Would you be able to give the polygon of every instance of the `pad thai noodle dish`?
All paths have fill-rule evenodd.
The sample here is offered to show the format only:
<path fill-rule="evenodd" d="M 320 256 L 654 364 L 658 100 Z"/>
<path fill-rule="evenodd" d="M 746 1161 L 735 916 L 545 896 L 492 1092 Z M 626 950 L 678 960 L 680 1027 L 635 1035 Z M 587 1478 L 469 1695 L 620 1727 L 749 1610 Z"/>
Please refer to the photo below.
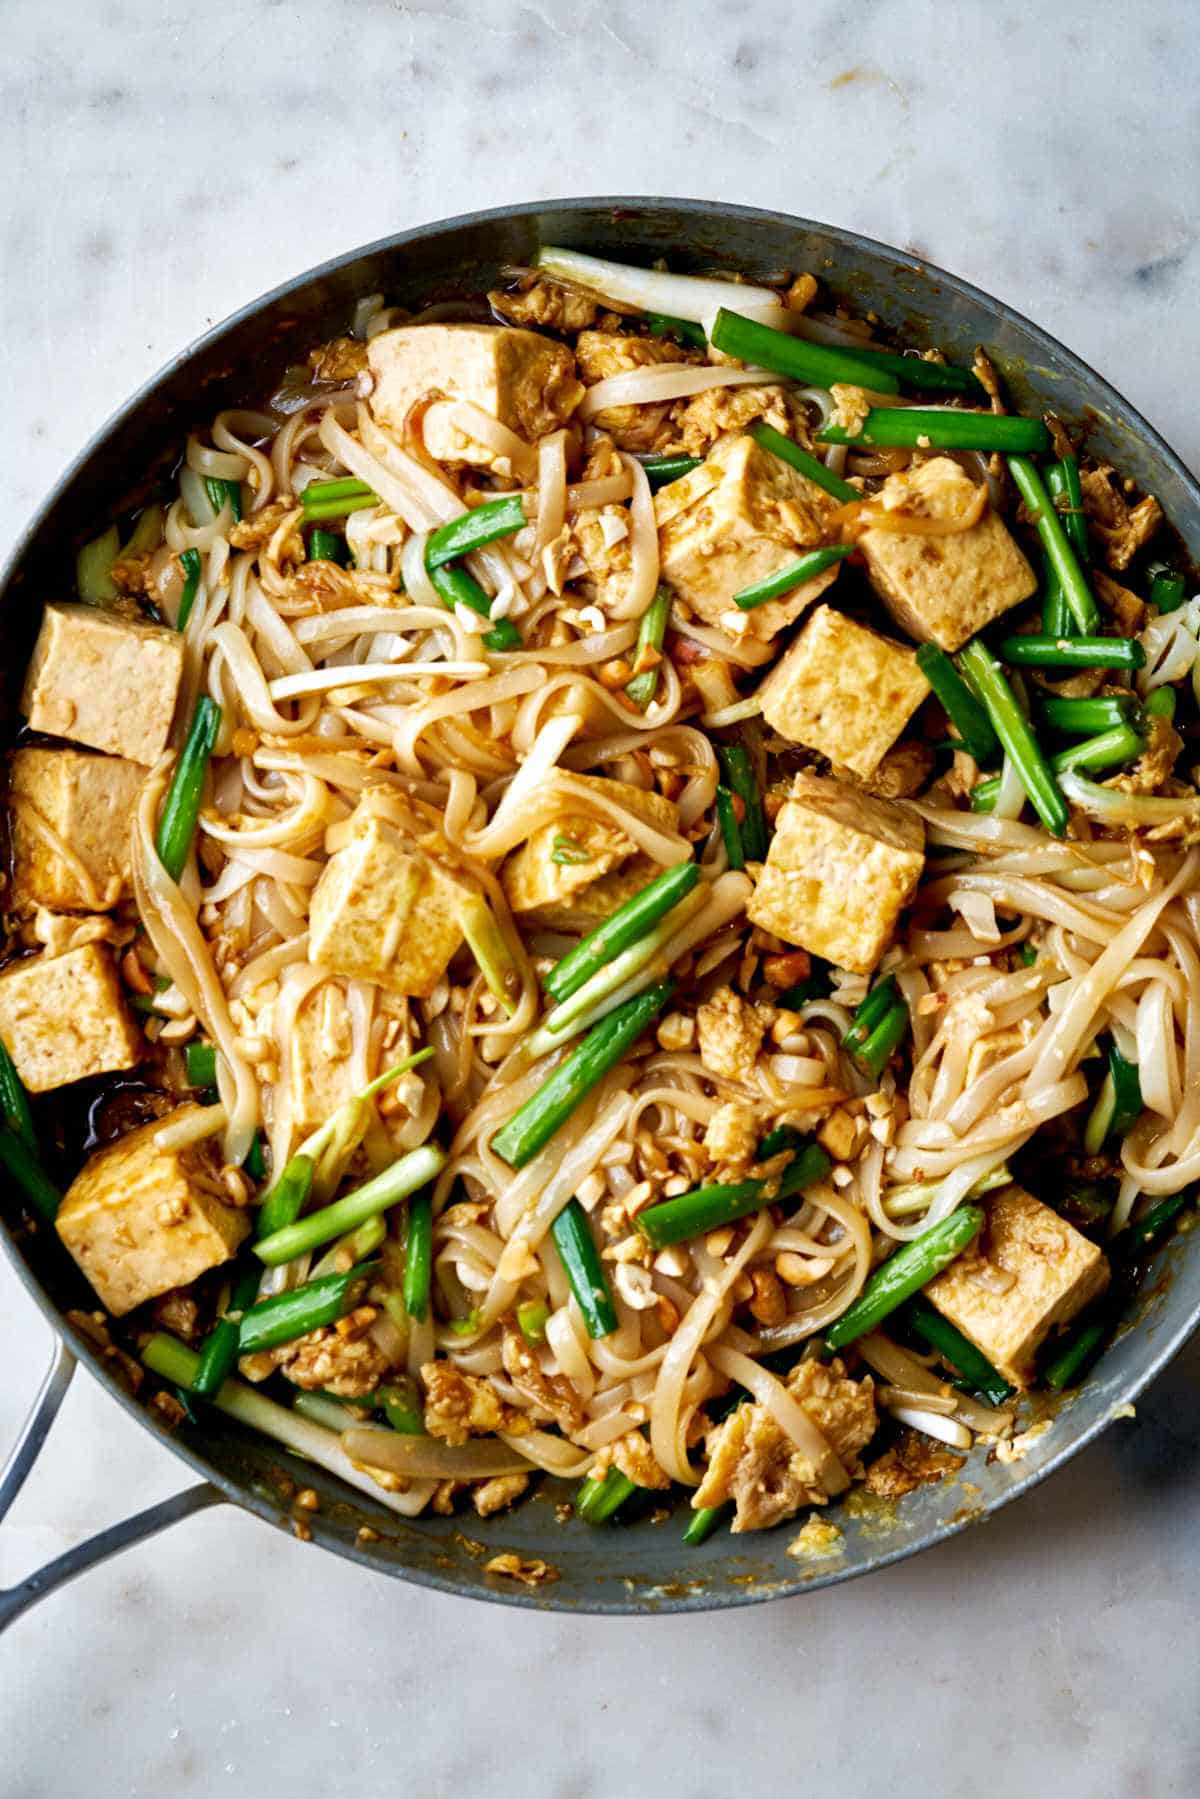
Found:
<path fill-rule="evenodd" d="M 74 1322 L 184 1435 L 212 1406 L 403 1514 L 503 1511 L 546 1474 L 575 1481 L 573 1513 L 593 1525 L 683 1510 L 685 1546 L 798 1518 L 804 1543 L 837 1536 L 822 1508 L 858 1484 L 886 1499 L 953 1472 L 969 1450 L 1016 1460 L 1128 1319 L 1151 1253 L 1182 1223 L 1200 1165 L 1200 602 L 1159 502 L 1071 438 L 1071 420 L 1016 414 L 984 349 L 970 367 L 888 337 L 793 269 L 765 284 L 631 267 L 550 246 L 490 292 L 408 313 L 371 294 L 303 366 L 277 367 L 182 443 L 175 473 L 119 517 L 98 520 L 61 592 L 45 594 L 6 768 L 9 839 L 0 995 L 0 1153 L 19 1229 L 54 1235 L 81 1275 Z"/>

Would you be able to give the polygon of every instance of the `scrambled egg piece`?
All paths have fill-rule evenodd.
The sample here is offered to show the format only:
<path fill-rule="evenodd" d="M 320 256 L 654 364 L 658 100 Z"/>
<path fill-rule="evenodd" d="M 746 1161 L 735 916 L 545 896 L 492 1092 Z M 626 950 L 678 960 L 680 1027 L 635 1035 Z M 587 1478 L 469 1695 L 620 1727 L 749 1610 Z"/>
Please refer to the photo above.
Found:
<path fill-rule="evenodd" d="M 420 1374 L 426 1390 L 424 1418 L 427 1433 L 452 1445 L 463 1444 L 470 1436 L 496 1433 L 523 1434 L 533 1428 L 527 1415 L 503 1401 L 485 1377 L 462 1373 L 446 1361 L 438 1360 L 423 1365 Z"/>
<path fill-rule="evenodd" d="M 752 1079 L 756 1060 L 766 1028 L 767 1020 L 758 1009 L 726 985 L 719 988 L 710 999 L 699 1007 L 696 1015 L 701 1059 L 707 1072 L 719 1078 L 745 1083 Z"/>

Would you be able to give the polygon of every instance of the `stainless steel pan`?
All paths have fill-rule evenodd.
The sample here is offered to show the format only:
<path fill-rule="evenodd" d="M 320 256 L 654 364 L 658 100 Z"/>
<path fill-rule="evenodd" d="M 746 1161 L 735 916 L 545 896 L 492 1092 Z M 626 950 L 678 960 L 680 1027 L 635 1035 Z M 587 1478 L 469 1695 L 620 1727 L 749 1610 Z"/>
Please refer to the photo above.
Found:
<path fill-rule="evenodd" d="M 532 204 L 463 217 L 399 234 L 322 266 L 248 306 L 177 358 L 118 413 L 69 468 L 13 556 L 1 582 L 8 712 L 44 600 L 70 592 L 73 549 L 108 517 L 138 503 L 148 478 L 167 474 L 189 428 L 269 387 L 288 362 L 302 361 L 311 344 L 345 327 L 356 297 L 380 289 L 393 302 L 414 306 L 485 289 L 506 265 L 526 263 L 542 240 L 638 261 L 667 256 L 675 268 L 719 266 L 762 278 L 783 270 L 811 269 L 860 309 L 873 308 L 911 343 L 935 342 L 966 360 L 979 342 L 999 361 L 1019 403 L 1034 412 L 1047 405 L 1086 430 L 1088 446 L 1159 496 L 1186 545 L 1200 546 L 1200 488 L 1178 458 L 1133 408 L 1087 366 L 1028 320 L 950 275 L 857 235 L 784 215 L 698 201 L 588 199 Z M 975 1452 L 960 1483 L 920 1488 L 894 1507 L 843 1514 L 844 1552 L 808 1567 L 787 1556 L 788 1528 L 747 1538 L 718 1534 L 699 1550 L 681 1547 L 678 1521 L 599 1530 L 555 1519 L 553 1482 L 511 1514 L 484 1521 L 432 1518 L 409 1523 L 212 1414 L 162 1439 L 199 1483 L 73 1550 L 0 1598 L 0 1629 L 42 1595 L 99 1560 L 212 1503 L 231 1502 L 277 1525 L 289 1523 L 285 1481 L 317 1487 L 322 1509 L 308 1518 L 314 1543 L 391 1576 L 469 1596 L 546 1609 L 618 1613 L 696 1610 L 742 1605 L 849 1579 L 928 1547 L 1018 1497 L 1091 1441 L 1173 1356 L 1200 1321 L 1200 1246 L 1185 1238 L 1166 1248 L 1149 1280 L 1137 1320 L 1020 1462 L 1005 1466 Z M 64 1321 L 67 1308 L 94 1303 L 50 1232 L 17 1233 L 17 1195 L 0 1192 L 4 1250 L 58 1337 L 55 1361 L 0 1487 L 1 1519 L 30 1469 L 78 1360 L 150 1430 L 161 1430 L 154 1415 L 124 1393 L 101 1357 Z M 551 1563 L 558 1579 L 531 1589 L 486 1574 L 483 1563 L 502 1548 Z"/>

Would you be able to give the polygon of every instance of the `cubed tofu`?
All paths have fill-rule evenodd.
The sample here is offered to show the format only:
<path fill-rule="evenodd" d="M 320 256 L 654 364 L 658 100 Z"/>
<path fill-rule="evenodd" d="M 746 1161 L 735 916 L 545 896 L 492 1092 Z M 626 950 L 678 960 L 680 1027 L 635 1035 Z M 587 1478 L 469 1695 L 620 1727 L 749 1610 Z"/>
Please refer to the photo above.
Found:
<path fill-rule="evenodd" d="M 8 783 L 13 861 L 13 906 L 19 910 L 41 906 L 63 911 L 98 911 L 111 908 L 130 893 L 130 825 L 137 797 L 147 772 L 142 765 L 123 759 L 63 748 L 21 748 L 10 758 Z"/>
<path fill-rule="evenodd" d="M 733 610 L 733 595 L 779 573 L 804 552 L 825 542 L 827 520 L 836 503 L 822 489 L 761 446 L 747 433 L 718 442 L 703 464 L 679 482 L 666 485 L 656 497 L 662 579 L 703 620 L 717 626 Z M 840 564 L 836 564 L 778 599 L 761 604 L 738 618 L 743 635 L 767 640 L 790 623 L 835 580 Z"/>
<path fill-rule="evenodd" d="M 752 923 L 856 973 L 870 973 L 892 938 L 900 912 L 914 893 L 924 865 L 924 828 L 919 818 L 892 801 L 877 798 L 839 781 L 802 773 L 795 777 L 791 794 L 779 812 L 767 857 L 746 910 Z"/>
<path fill-rule="evenodd" d="M 26 677 L 20 705 L 31 728 L 75 741 L 147 766 L 155 761 L 166 746 L 183 669 L 183 641 L 179 632 L 75 602 L 47 605 Z"/>
<path fill-rule="evenodd" d="M 433 396 L 469 401 L 531 443 L 565 423 L 578 405 L 584 390 L 576 376 L 574 356 L 569 348 L 537 333 L 511 327 L 464 324 L 406 325 L 379 333 L 368 344 L 368 362 L 374 382 L 369 405 L 378 422 L 399 432 L 414 402 Z"/>
<path fill-rule="evenodd" d="M 56 1218 L 57 1233 L 109 1312 L 120 1317 L 147 1300 L 188 1283 L 228 1260 L 249 1232 L 249 1214 L 230 1206 L 220 1195 L 211 1149 L 206 1142 L 178 1151 L 158 1149 L 154 1141 L 163 1121 L 151 1121 L 94 1153 L 68 1189 Z"/>
<path fill-rule="evenodd" d="M 1032 1383 L 1038 1351 L 1052 1328 L 1066 1322 L 1107 1288 L 1110 1268 L 1102 1251 L 1055 1212 L 1015 1184 L 988 1199 L 985 1224 L 975 1244 L 924 1288 L 927 1299 L 981 1351 L 1013 1386 L 1026 1387 Z M 980 1260 L 1012 1277 L 1012 1284 L 1001 1293 L 976 1276 L 987 1273 Z"/>
<path fill-rule="evenodd" d="M 355 812 L 349 840 L 331 856 L 314 889 L 310 906 L 309 959 L 344 977 L 365 979 L 399 995 L 428 998 L 463 940 L 460 908 L 472 889 L 449 872 L 438 859 L 421 849 L 365 801 Z"/>
<path fill-rule="evenodd" d="M 796 638 L 759 689 L 764 719 L 781 736 L 812 749 L 865 778 L 871 776 L 930 690 L 917 664 L 915 653 L 823 604 L 811 614 Z"/>
<path fill-rule="evenodd" d="M 357 1089 L 352 1065 L 353 1033 L 345 989 L 339 980 L 328 980 L 316 987 L 298 1007 L 288 1041 L 289 1096 L 294 1125 L 303 1135 L 329 1119 L 338 1108 L 352 1098 Z"/>
<path fill-rule="evenodd" d="M 956 650 L 975 634 L 1035 592 L 1038 577 L 999 516 L 990 509 L 969 529 L 933 536 L 869 528 L 859 537 L 859 547 L 866 559 L 869 578 L 893 618 L 918 642 L 932 641 L 948 652 Z M 948 457 L 938 457 L 887 477 L 877 498 L 883 506 L 939 520 L 960 516 L 975 499 L 978 489 L 958 464 Z"/>
<path fill-rule="evenodd" d="M 93 941 L 59 956 L 42 955 L 16 962 L 0 973 L 0 1034 L 28 1091 L 42 1093 L 94 1075 L 135 1067 L 142 1053 L 142 1038 L 123 997 L 110 947 Z"/>
<path fill-rule="evenodd" d="M 561 929 L 589 929 L 659 872 L 658 866 L 638 851 L 635 842 L 610 819 L 563 810 L 546 825 L 538 827 L 504 865 L 502 880 L 511 909 L 533 923 Z M 678 810 L 672 801 L 624 782 L 591 776 L 573 776 L 572 781 L 615 801 L 662 831 L 678 831 Z"/>

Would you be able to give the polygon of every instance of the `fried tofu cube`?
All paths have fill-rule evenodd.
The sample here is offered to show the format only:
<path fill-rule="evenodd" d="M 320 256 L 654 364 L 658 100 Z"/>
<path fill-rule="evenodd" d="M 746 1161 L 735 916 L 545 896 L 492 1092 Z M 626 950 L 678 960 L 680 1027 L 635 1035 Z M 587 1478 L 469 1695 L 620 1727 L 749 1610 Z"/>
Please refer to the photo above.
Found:
<path fill-rule="evenodd" d="M 249 1214 L 228 1204 L 220 1195 L 212 1149 L 207 1141 L 179 1150 L 159 1150 L 154 1140 L 163 1123 L 158 1119 L 136 1129 L 94 1153 L 67 1190 L 55 1221 L 58 1235 L 110 1313 L 120 1317 L 148 1299 L 185 1285 L 228 1260 L 249 1232 Z"/>
<path fill-rule="evenodd" d="M 110 908 L 130 894 L 130 821 L 146 771 L 139 763 L 63 748 L 21 748 L 10 757 L 8 786 L 13 860 L 13 906 L 19 910 L 40 906 L 62 911 L 98 911 Z"/>
<path fill-rule="evenodd" d="M 911 899 L 924 866 L 924 828 L 921 820 L 894 802 L 869 795 L 839 781 L 804 773 L 795 776 L 791 793 L 778 815 L 768 855 L 746 909 L 751 922 L 852 972 L 869 974 L 892 938 L 900 912 Z"/>
<path fill-rule="evenodd" d="M 917 665 L 915 653 L 823 604 L 812 613 L 795 639 L 759 690 L 764 719 L 783 737 L 812 749 L 865 778 L 871 776 L 929 692 L 929 685 Z"/>
<path fill-rule="evenodd" d="M 779 573 L 802 554 L 826 541 L 826 522 L 836 503 L 821 488 L 760 445 L 749 433 L 719 441 L 702 465 L 677 482 L 664 486 L 656 497 L 662 579 L 704 621 L 717 626 L 733 608 L 733 595 Z M 738 618 L 744 635 L 766 641 L 797 618 L 837 577 L 839 562 L 790 592 L 754 608 Z"/>
<path fill-rule="evenodd" d="M 369 407 L 382 425 L 400 431 L 413 404 L 430 396 L 469 401 L 531 443 L 565 423 L 581 400 L 584 389 L 576 377 L 574 356 L 569 348 L 535 332 L 510 327 L 455 323 L 400 326 L 377 334 L 368 344 L 368 363 L 374 382 Z"/>
<path fill-rule="evenodd" d="M 146 766 L 153 764 L 166 746 L 182 674 L 184 649 L 181 634 L 165 627 L 126 618 L 89 605 L 71 602 L 48 604 L 26 676 L 20 707 L 32 729 L 63 737 Z"/>
<path fill-rule="evenodd" d="M 918 642 L 932 641 L 948 652 L 958 649 L 971 637 L 1036 591 L 1037 575 L 1001 519 L 990 509 L 969 529 L 934 536 L 869 528 L 858 539 L 871 581 L 891 616 Z M 948 457 L 938 457 L 887 477 L 877 499 L 884 507 L 938 520 L 959 517 L 975 499 L 978 489 L 958 464 Z"/>
<path fill-rule="evenodd" d="M 461 906 L 472 890 L 364 801 L 353 815 L 349 840 L 332 854 L 314 889 L 310 906 L 309 960 L 340 976 L 369 980 L 396 994 L 428 999 L 463 940 Z"/>
<path fill-rule="evenodd" d="M 549 928 L 590 929 L 660 871 L 616 822 L 604 816 L 563 810 L 534 832 L 504 865 L 502 879 L 511 910 Z M 617 780 L 588 776 L 573 776 L 572 782 L 626 808 L 658 829 L 673 833 L 678 831 L 677 806 L 659 795 Z"/>
<path fill-rule="evenodd" d="M 288 1040 L 289 1097 L 295 1125 L 302 1134 L 316 1128 L 357 1092 L 352 1063 L 353 1038 L 350 1014 L 345 989 L 341 981 L 329 980 L 316 987 L 298 1006 Z"/>
<path fill-rule="evenodd" d="M 1109 1265 L 1101 1250 L 1055 1212 L 1015 1184 L 987 1200 L 985 1225 L 975 1243 L 925 1288 L 926 1296 L 992 1363 L 1013 1386 L 1028 1387 L 1033 1380 L 1038 1351 L 1052 1329 L 1067 1322 L 1108 1287 Z M 978 1278 L 987 1271 L 984 1263 L 1012 1277 L 1012 1283 L 1002 1292 Z"/>
<path fill-rule="evenodd" d="M 135 1067 L 142 1053 L 142 1038 L 122 995 L 111 950 L 101 942 L 90 942 L 57 957 L 44 954 L 11 964 L 0 975 L 0 1034 L 28 1091 L 45 1092 L 94 1075 Z"/>

